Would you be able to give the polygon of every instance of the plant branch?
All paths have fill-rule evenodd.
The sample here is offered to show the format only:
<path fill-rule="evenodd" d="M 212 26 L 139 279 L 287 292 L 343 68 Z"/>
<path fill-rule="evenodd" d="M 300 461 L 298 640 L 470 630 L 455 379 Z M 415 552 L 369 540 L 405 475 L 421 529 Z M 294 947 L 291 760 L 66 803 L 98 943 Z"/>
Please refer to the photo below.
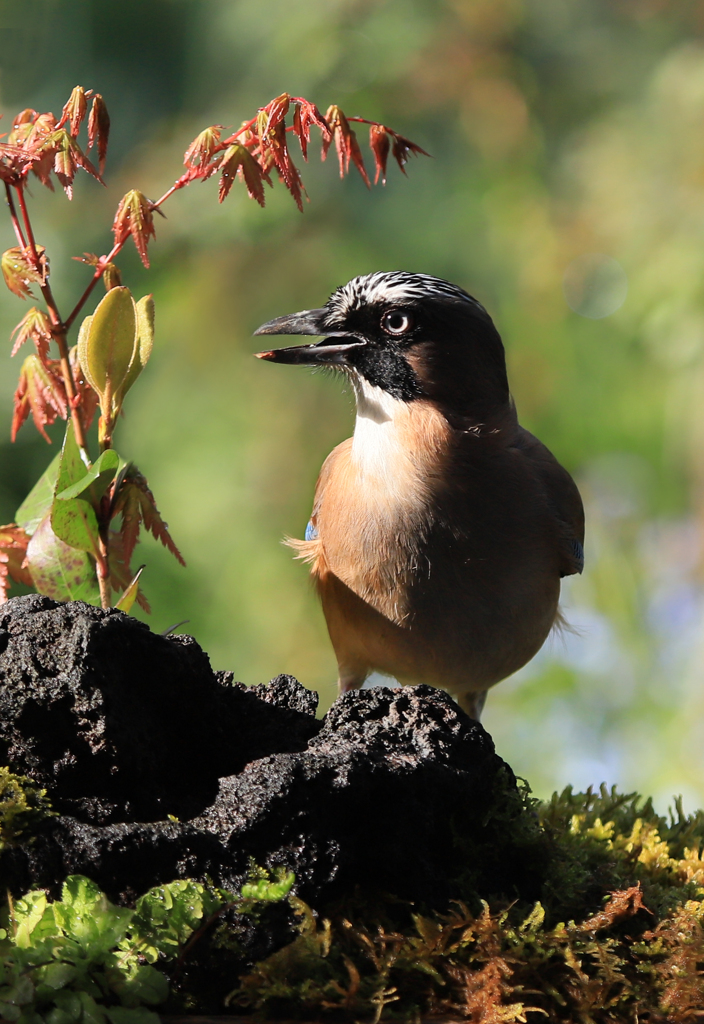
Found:
<path fill-rule="evenodd" d="M 98 263 L 92 278 L 68 317 L 62 324 L 66 332 L 69 330 L 75 319 L 89 297 L 96 284 L 100 279 L 106 267 L 121 250 L 125 243 L 124 241 L 115 245 L 108 255 L 101 258 Z"/>
<path fill-rule="evenodd" d="M 123 247 L 127 239 L 115 244 L 108 255 L 101 258 L 98 263 L 91 279 L 80 298 L 63 324 L 64 330 L 68 331 L 101 277 L 106 265 L 114 260 Z M 200 178 L 192 176 L 187 173 L 180 178 L 158 199 L 150 204 L 153 210 L 159 209 L 173 194 Z M 226 139 L 220 142 L 213 150 L 214 154 L 223 151 L 243 134 L 250 130 L 256 124 L 259 113 L 246 122 Z M 253 137 L 249 144 L 253 146 L 260 141 Z M 294 132 L 293 126 L 287 126 L 286 132 Z"/>
<path fill-rule="evenodd" d="M 40 289 L 45 300 L 52 324 L 52 333 L 58 347 L 63 381 L 71 413 L 75 437 L 85 463 L 90 466 L 90 461 L 82 418 L 78 403 L 77 391 L 70 363 L 66 338 L 67 328 L 63 323 L 50 285 L 46 279 L 40 283 Z M 37 270 L 42 270 L 22 186 L 16 186 L 20 208 L 28 239 L 28 246 Z"/>
<path fill-rule="evenodd" d="M 96 561 L 96 570 L 101 602 L 101 607 L 105 609 L 111 607 L 111 588 L 109 576 L 109 555 L 108 548 L 102 527 L 99 531 L 99 545 L 100 559 Z"/>
<path fill-rule="evenodd" d="M 11 190 L 9 184 L 5 183 L 5 186 L 7 198 L 7 203 L 15 232 L 20 248 L 24 250 L 26 248 L 26 244 L 19 221 Z"/>

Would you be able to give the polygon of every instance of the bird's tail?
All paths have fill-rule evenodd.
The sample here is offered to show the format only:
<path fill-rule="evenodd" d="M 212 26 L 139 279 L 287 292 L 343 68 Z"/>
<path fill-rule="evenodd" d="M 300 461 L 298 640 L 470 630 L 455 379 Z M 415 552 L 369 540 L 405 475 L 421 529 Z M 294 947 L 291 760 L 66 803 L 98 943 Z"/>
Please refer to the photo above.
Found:
<path fill-rule="evenodd" d="M 318 537 L 312 540 L 301 540 L 285 535 L 283 539 L 282 543 L 295 551 L 295 558 L 304 562 L 311 564 L 315 563 L 321 553 L 321 543 Z"/>

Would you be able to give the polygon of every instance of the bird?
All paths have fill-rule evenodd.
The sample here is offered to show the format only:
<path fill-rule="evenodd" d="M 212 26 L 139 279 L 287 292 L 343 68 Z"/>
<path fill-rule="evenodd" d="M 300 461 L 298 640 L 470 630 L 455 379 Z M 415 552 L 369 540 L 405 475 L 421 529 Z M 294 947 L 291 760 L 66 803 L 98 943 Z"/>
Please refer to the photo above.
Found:
<path fill-rule="evenodd" d="M 310 343 L 256 353 L 260 359 L 277 363 L 332 368 L 346 375 L 355 394 L 356 414 L 353 435 L 334 448 L 322 466 L 304 539 L 287 541 L 310 566 L 338 664 L 340 693 L 361 687 L 372 671 L 391 676 L 402 684 L 428 684 L 449 691 L 469 716 L 479 721 L 488 689 L 526 664 L 538 652 L 553 627 L 563 622 L 559 606 L 561 577 L 583 572 L 584 510 L 577 484 L 542 442 L 520 425 L 509 389 L 504 345 L 485 306 L 456 284 L 425 274 L 396 271 L 361 275 L 335 290 L 323 307 L 281 316 L 260 326 L 254 335 L 303 335 L 321 339 Z"/>

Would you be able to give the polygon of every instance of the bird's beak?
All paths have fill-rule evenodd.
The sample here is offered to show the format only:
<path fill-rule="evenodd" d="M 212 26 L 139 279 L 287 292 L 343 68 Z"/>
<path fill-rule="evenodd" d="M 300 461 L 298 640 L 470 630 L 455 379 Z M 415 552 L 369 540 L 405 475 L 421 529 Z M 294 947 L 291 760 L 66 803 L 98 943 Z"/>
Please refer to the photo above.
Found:
<path fill-rule="evenodd" d="M 258 358 L 281 363 L 294 364 L 345 364 L 347 355 L 351 350 L 360 348 L 367 343 L 362 339 L 342 331 L 330 331 L 325 328 L 323 323 L 328 313 L 326 308 L 303 311 L 277 318 L 262 325 L 254 332 L 255 336 L 264 335 L 305 335 L 322 337 L 321 341 L 308 345 L 295 346 L 256 353 Z"/>

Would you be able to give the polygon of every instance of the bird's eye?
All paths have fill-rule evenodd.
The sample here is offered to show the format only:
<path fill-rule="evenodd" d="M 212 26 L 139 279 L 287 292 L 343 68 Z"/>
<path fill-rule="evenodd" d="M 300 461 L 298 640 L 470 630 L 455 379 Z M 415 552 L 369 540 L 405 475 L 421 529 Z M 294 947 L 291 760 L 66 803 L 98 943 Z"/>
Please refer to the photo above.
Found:
<path fill-rule="evenodd" d="M 406 333 L 415 325 L 412 316 L 405 312 L 398 310 L 392 310 L 384 314 L 381 321 L 381 326 L 387 333 L 398 336 Z"/>

